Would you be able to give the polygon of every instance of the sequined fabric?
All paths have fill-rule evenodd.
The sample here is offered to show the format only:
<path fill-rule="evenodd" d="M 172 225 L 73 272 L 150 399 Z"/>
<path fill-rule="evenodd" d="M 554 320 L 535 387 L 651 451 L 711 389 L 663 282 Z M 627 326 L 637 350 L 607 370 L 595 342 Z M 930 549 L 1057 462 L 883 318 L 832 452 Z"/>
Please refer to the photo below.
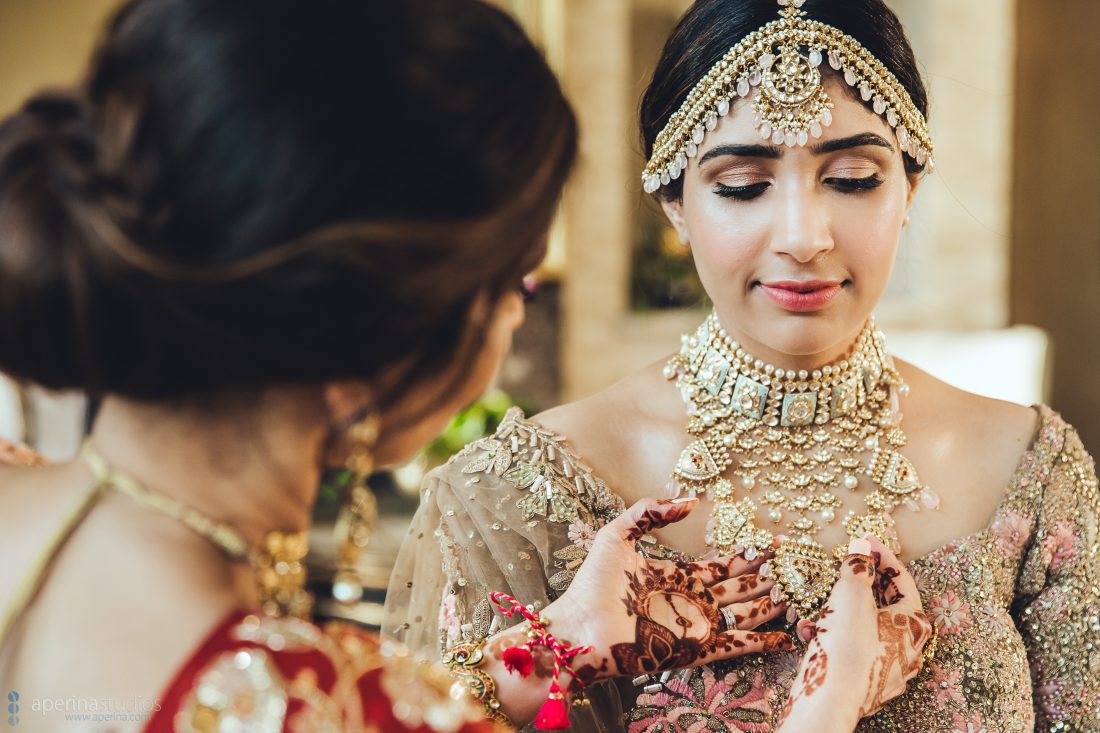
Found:
<path fill-rule="evenodd" d="M 992 733 L 996 731 L 1100 731 L 1100 498 L 1094 466 L 1073 429 L 1047 408 L 1041 408 L 1041 428 L 1020 463 L 989 525 L 982 531 L 962 537 L 909 564 L 940 638 L 934 654 L 904 694 L 858 726 L 860 731 Z M 392 578 L 384 631 L 423 651 L 436 652 L 457 640 L 485 633 L 487 621 L 481 602 L 490 590 L 502 590 L 530 602 L 547 603 L 565 589 L 584 557 L 598 528 L 622 511 L 622 501 L 556 436 L 512 411 L 494 437 L 475 442 L 426 479 L 420 506 Z M 796 673 L 798 652 L 766 657 L 750 657 L 674 674 L 648 692 L 622 679 L 591 690 L 592 707 L 573 710 L 573 730 L 677 733 L 681 731 L 771 731 Z M 668 549 L 649 544 L 641 551 L 662 555 Z"/>

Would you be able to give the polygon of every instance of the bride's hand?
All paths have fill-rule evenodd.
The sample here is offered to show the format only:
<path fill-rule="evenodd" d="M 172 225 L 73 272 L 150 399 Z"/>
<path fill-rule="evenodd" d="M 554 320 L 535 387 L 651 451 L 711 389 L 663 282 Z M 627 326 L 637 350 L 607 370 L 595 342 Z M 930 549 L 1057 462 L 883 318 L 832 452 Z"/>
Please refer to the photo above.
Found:
<path fill-rule="evenodd" d="M 609 677 L 642 674 L 689 667 L 746 654 L 792 649 L 792 642 L 786 633 L 753 631 L 762 624 L 785 613 L 786 605 L 774 605 L 769 596 L 772 581 L 760 578 L 756 571 L 768 556 L 760 556 L 751 561 L 739 556 L 690 563 L 646 559 L 635 550 L 636 541 L 651 531 L 683 519 L 698 505 L 698 499 L 665 501 L 641 500 L 600 530 L 589 553 L 567 591 L 545 609 L 553 633 L 575 645 L 593 646 L 593 652 L 578 657 L 573 668 L 585 683 Z"/>
<path fill-rule="evenodd" d="M 783 716 L 778 731 L 801 730 L 812 720 L 819 731 L 851 731 L 860 718 L 876 713 L 886 702 L 904 693 L 907 681 L 916 676 L 923 663 L 923 651 L 932 634 L 932 626 L 922 607 L 915 581 L 895 555 L 871 535 L 866 540 L 854 539 L 841 566 L 840 577 L 816 623 L 799 621 L 798 633 L 809 642 Z"/>

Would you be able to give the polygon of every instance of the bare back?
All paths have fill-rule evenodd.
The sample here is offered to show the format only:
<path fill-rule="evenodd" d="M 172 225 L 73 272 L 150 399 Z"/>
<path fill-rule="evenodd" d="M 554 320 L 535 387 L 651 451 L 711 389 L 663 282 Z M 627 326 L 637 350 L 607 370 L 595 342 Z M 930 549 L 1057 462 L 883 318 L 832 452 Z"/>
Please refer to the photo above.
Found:
<path fill-rule="evenodd" d="M 80 730 L 79 724 L 66 721 L 62 713 L 41 717 L 30 709 L 31 699 L 69 700 L 74 707 L 96 699 L 133 710 L 136 701 L 154 701 L 212 627 L 237 604 L 219 589 L 225 589 L 224 565 L 213 552 L 213 563 L 203 562 L 210 550 L 198 542 L 194 562 L 180 557 L 178 540 L 191 541 L 186 528 L 136 507 L 125 497 L 108 493 L 93 504 L 38 584 L 31 570 L 94 482 L 89 471 L 80 461 L 47 468 L 0 468 L 0 555 L 6 559 L 0 566 L 0 615 L 7 612 L 7 603 L 28 580 L 39 588 L 0 650 L 0 688 L 19 691 L 23 698 L 23 716 L 35 731 Z M 139 730 L 141 721 L 112 721 L 112 730 Z"/>

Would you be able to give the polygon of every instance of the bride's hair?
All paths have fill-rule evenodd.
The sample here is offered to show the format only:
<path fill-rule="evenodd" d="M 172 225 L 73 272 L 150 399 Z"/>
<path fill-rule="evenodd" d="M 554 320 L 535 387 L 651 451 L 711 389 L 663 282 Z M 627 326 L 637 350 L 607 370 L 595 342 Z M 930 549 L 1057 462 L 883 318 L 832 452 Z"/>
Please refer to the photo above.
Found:
<path fill-rule="evenodd" d="M 576 120 L 549 67 L 512 19 L 478 0 L 403 0 L 396 2 L 261 0 L 134 0 L 115 16 L 94 58 L 86 81 L 77 92 L 39 94 L 0 126 L 0 369 L 53 389 L 72 388 L 153 400 L 371 375 L 401 363 L 407 387 L 466 363 L 484 339 L 491 305 L 516 286 L 544 255 L 545 235 L 576 153 Z"/>
<path fill-rule="evenodd" d="M 640 107 L 640 127 L 644 157 L 648 159 L 652 153 L 656 138 L 699 80 L 707 74 L 713 65 L 746 36 L 779 17 L 779 7 L 774 0 L 697 0 L 679 21 L 666 43 Z M 909 94 L 918 110 L 928 118 L 928 95 L 909 41 L 898 18 L 883 0 L 807 0 L 802 8 L 810 18 L 837 28 L 858 41 L 894 74 Z M 675 200 L 682 196 L 683 182 L 681 178 L 661 187 L 658 194 L 662 199 Z M 906 170 L 912 174 L 920 173 L 924 168 L 905 155 Z M 861 100 L 857 90 L 850 89 L 854 99 Z"/>

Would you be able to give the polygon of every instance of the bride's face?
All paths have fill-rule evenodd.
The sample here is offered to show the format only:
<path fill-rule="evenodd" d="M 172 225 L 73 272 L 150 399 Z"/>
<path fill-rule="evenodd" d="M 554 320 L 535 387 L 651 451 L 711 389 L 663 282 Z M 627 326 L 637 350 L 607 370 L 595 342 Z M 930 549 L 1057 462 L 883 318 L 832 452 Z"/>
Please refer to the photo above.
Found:
<path fill-rule="evenodd" d="M 881 298 L 890 277 L 901 232 L 917 180 L 907 175 L 896 136 L 884 120 L 852 98 L 842 81 L 829 74 L 825 86 L 835 106 L 832 125 L 804 148 L 777 147 L 762 139 L 753 126 L 754 111 L 747 101 L 738 102 L 707 136 L 684 173 L 683 199 L 662 204 L 682 240 L 691 246 L 700 278 L 729 334 L 760 358 L 807 368 L 838 358 L 852 341 Z"/>

